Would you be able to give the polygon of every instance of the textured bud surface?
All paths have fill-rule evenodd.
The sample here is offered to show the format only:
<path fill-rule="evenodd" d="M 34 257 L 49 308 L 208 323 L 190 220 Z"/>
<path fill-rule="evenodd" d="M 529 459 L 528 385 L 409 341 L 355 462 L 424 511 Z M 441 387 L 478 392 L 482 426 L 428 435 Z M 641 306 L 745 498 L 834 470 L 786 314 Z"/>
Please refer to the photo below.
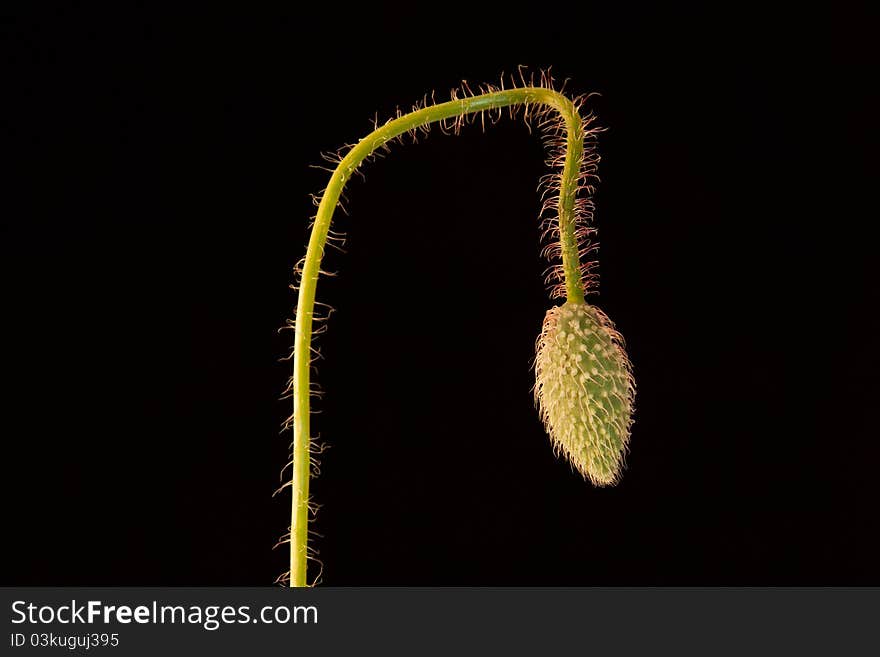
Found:
<path fill-rule="evenodd" d="M 629 438 L 635 389 L 630 363 L 623 346 L 623 340 L 611 321 L 600 309 L 585 303 L 567 303 L 548 310 L 537 345 L 535 397 L 541 416 L 555 449 L 564 453 L 581 474 L 597 486 L 613 485 L 620 479 Z"/>

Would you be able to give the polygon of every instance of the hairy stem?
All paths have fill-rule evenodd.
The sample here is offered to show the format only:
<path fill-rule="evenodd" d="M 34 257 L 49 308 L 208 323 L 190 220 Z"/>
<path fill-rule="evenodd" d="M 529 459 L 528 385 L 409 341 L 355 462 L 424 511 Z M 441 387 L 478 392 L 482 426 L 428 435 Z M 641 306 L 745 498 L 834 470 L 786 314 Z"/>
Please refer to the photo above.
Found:
<path fill-rule="evenodd" d="M 581 118 L 575 105 L 565 96 L 551 89 L 540 87 L 525 87 L 492 92 L 438 104 L 408 113 L 378 128 L 351 148 L 334 171 L 319 204 L 301 274 L 295 325 L 293 389 L 293 426 L 294 430 L 290 548 L 290 585 L 294 587 L 307 586 L 307 561 L 308 507 L 310 464 L 310 378 L 311 342 L 316 288 L 324 249 L 333 214 L 345 185 L 365 159 L 375 151 L 402 134 L 432 123 L 473 113 L 517 105 L 535 105 L 551 107 L 563 117 L 566 130 L 566 148 L 559 190 L 558 217 L 563 269 L 567 300 L 580 303 L 584 302 L 584 289 L 580 268 L 577 237 L 575 231 L 577 190 L 584 149 Z"/>

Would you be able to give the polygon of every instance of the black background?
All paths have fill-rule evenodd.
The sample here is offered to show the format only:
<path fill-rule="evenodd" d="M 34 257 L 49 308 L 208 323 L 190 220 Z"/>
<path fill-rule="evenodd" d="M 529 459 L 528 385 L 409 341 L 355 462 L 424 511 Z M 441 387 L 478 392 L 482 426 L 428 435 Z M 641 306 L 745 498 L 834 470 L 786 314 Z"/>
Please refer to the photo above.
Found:
<path fill-rule="evenodd" d="M 271 549 L 289 523 L 289 494 L 273 496 L 291 437 L 277 432 L 290 404 L 278 399 L 291 365 L 282 362 L 293 335 L 276 331 L 293 312 L 292 266 L 304 254 L 311 200 L 327 181 L 318 155 L 365 135 L 376 112 L 383 119 L 435 89 L 439 99 L 462 80 L 493 82 L 519 65 L 552 70 L 574 92 L 601 92 L 592 104 L 603 126 L 597 220 L 601 245 L 601 305 L 626 337 L 639 388 L 628 470 L 616 489 L 593 489 L 552 453 L 531 399 L 533 345 L 548 306 L 539 249 L 537 178 L 544 173 L 542 142 L 519 120 L 449 138 L 438 132 L 367 167 L 334 227 L 347 233 L 347 255 L 330 252 L 323 267 L 340 274 L 319 284 L 319 300 L 337 308 L 319 345 L 318 379 L 326 392 L 314 428 L 330 446 L 313 489 L 325 585 L 880 584 L 877 463 L 878 320 L 872 232 L 878 218 L 867 175 L 876 157 L 876 60 L 867 11 L 816 9 L 776 16 L 755 10 L 579 10 L 543 3 L 514 10 L 445 5 L 414 15 L 372 4 L 351 10 L 326 3 L 294 10 L 160 14 L 131 5 L 100 9 L 62 4 L 4 12 L 4 149 L 16 171 L 6 180 L 0 239 L 3 314 L 4 584 L 269 584 L 285 567 L 286 549 Z"/>

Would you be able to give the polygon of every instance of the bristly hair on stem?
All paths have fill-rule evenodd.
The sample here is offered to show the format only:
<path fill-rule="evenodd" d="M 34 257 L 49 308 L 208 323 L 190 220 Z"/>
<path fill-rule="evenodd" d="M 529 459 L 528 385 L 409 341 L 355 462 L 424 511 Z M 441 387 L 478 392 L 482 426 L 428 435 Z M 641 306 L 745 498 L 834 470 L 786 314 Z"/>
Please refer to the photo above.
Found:
<path fill-rule="evenodd" d="M 547 164 L 554 170 L 540 180 L 542 253 L 551 263 L 544 276 L 552 298 L 565 298 L 568 302 L 583 303 L 585 295 L 596 290 L 597 279 L 596 264 L 587 258 L 595 251 L 592 196 L 599 158 L 594 145 L 601 128 L 596 127 L 594 113 L 580 113 L 592 93 L 569 98 L 564 93 L 565 83 L 557 90 L 549 70 L 529 74 L 521 67 L 516 75 L 502 76 L 498 84 L 482 85 L 473 89 L 466 80 L 451 92 L 449 101 L 437 102 L 434 93 L 425 96 L 407 113 L 401 111 L 381 125 L 376 117 L 373 132 L 357 142 L 343 146 L 338 152 L 322 155 L 325 164 L 317 166 L 330 172 L 328 186 L 313 199 L 318 208 L 310 224 L 311 233 L 307 253 L 294 269 L 294 288 L 298 294 L 295 321 L 288 321 L 284 328 L 294 330 L 293 373 L 283 397 L 293 397 L 293 413 L 284 421 L 283 430 L 294 429 L 290 461 L 282 472 L 292 472 L 282 489 L 292 489 L 291 527 L 279 544 L 290 544 L 290 570 L 277 581 L 294 586 L 306 586 L 307 562 L 315 556 L 308 544 L 308 521 L 315 508 L 309 501 L 309 480 L 314 471 L 313 442 L 310 436 L 310 398 L 318 394 L 310 380 L 310 366 L 314 357 L 320 355 L 312 345 L 312 337 L 325 329 L 331 308 L 316 312 L 315 292 L 319 276 L 326 273 L 320 268 L 326 245 L 342 249 L 345 237 L 329 230 L 334 210 L 340 203 L 345 185 L 355 174 L 362 176 L 361 165 L 389 153 L 391 145 L 428 135 L 435 123 L 443 133 L 458 135 L 465 126 L 479 121 L 482 127 L 499 122 L 506 110 L 512 120 L 521 114 L 527 125 L 540 131 L 548 148 Z"/>

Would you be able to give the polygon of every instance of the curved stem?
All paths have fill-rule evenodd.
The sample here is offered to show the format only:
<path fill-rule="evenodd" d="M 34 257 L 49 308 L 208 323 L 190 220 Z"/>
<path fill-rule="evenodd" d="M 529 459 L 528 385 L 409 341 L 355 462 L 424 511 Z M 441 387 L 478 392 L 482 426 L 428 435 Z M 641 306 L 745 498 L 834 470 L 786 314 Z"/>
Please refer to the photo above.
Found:
<path fill-rule="evenodd" d="M 296 587 L 306 586 L 309 482 L 310 466 L 309 446 L 310 438 L 310 352 L 316 287 L 326 240 L 334 211 L 346 183 L 365 159 L 377 149 L 406 132 L 442 120 L 482 111 L 524 104 L 549 106 L 560 113 L 566 125 L 566 151 L 560 183 L 558 208 L 561 249 L 567 300 L 571 302 L 584 302 L 584 295 L 575 230 L 576 199 L 581 162 L 584 150 L 581 118 L 575 105 L 565 96 L 550 89 L 539 87 L 526 87 L 493 92 L 439 104 L 414 111 L 389 122 L 362 139 L 344 156 L 334 172 L 320 202 L 315 218 L 301 275 L 295 325 L 293 392 L 293 426 L 294 430 L 290 548 L 290 585 Z"/>

